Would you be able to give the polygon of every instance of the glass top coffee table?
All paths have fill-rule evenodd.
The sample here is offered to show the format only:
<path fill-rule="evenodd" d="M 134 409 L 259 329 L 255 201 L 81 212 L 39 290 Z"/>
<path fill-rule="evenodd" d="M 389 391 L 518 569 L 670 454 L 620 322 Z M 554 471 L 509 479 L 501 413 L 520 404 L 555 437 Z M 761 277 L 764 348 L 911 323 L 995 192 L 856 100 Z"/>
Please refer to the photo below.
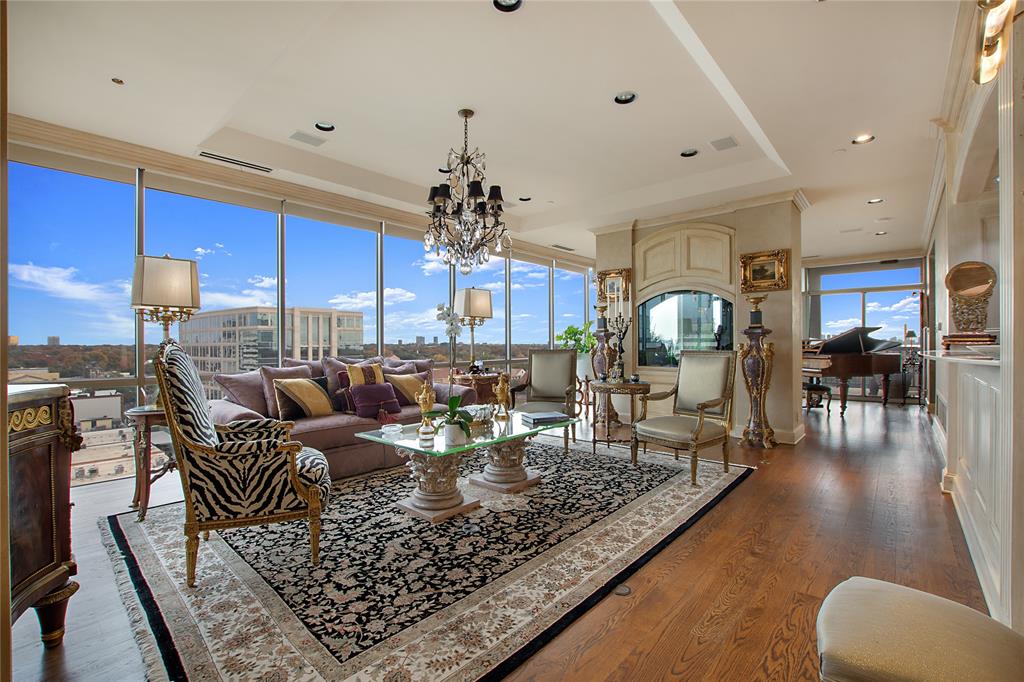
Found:
<path fill-rule="evenodd" d="M 480 499 L 464 493 L 458 486 L 459 465 L 463 454 L 482 449 L 487 451 L 488 461 L 482 472 L 469 476 L 470 484 L 508 493 L 515 492 L 540 483 L 541 475 L 523 466 L 526 440 L 545 431 L 565 428 L 579 420 L 572 418 L 553 423 L 530 425 L 522 422 L 522 413 L 513 412 L 507 422 L 494 421 L 482 432 L 476 432 L 469 442 L 459 445 L 446 445 L 442 431 L 432 438 L 421 439 L 417 432 L 419 424 L 406 425 L 397 434 L 385 434 L 381 429 L 355 434 L 359 438 L 395 447 L 397 453 L 408 460 L 407 465 L 418 485 L 410 497 L 397 503 L 399 507 L 412 514 L 436 523 L 480 506 Z M 564 447 L 568 450 L 567 433 Z"/>

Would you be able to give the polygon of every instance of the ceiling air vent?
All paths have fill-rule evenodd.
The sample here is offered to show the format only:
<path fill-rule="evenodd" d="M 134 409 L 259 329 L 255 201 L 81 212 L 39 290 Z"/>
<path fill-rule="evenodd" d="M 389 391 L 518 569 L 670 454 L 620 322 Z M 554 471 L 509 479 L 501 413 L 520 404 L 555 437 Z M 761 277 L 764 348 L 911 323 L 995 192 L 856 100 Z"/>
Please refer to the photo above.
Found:
<path fill-rule="evenodd" d="M 198 156 L 234 165 L 241 167 L 266 173 L 270 173 L 273 169 L 268 167 L 208 152 L 204 151 L 200 151 Z"/>
<path fill-rule="evenodd" d="M 739 143 L 731 136 L 711 141 L 710 144 L 716 151 L 723 151 L 737 147 Z"/>
<path fill-rule="evenodd" d="M 298 130 L 288 137 L 290 139 L 316 147 L 318 147 L 326 142 L 325 139 Z"/>
<path fill-rule="evenodd" d="M 575 249 L 562 245 L 556 244 L 552 244 L 551 247 L 557 249 L 568 252 L 573 252 L 576 250 Z"/>
<path fill-rule="evenodd" d="M 855 233 L 863 231 L 863 228 L 845 228 L 847 229 L 842 229 L 838 231 L 842 234 L 844 234 Z"/>
<path fill-rule="evenodd" d="M 887 260 L 883 260 L 879 261 L 879 264 L 884 265 L 895 264 L 899 262 L 899 260 L 897 259 L 885 259 Z"/>

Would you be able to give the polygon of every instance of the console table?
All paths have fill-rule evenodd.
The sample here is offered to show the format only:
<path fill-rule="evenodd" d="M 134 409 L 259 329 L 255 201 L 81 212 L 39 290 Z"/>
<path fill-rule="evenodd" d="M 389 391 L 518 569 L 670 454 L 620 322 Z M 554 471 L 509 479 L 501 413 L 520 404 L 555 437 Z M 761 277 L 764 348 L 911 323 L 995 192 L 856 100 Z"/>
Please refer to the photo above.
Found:
<path fill-rule="evenodd" d="M 81 447 L 82 439 L 75 430 L 69 387 L 59 384 L 8 385 L 8 400 L 10 535 L 12 594 L 12 622 L 30 607 L 35 609 L 40 623 L 42 641 L 46 648 L 58 647 L 63 642 L 65 617 L 69 598 L 79 589 L 79 584 L 69 579 L 78 572 L 71 550 L 71 509 L 70 494 L 71 454 Z"/>
<path fill-rule="evenodd" d="M 630 422 L 635 421 L 636 409 L 636 397 L 642 395 L 648 395 L 652 389 L 650 383 L 645 381 L 637 382 L 622 381 L 618 382 L 606 381 L 591 381 L 588 388 L 592 393 L 597 416 L 591 426 L 592 434 L 592 451 L 596 455 L 596 445 L 598 441 L 598 424 L 603 423 L 605 430 L 605 442 L 609 447 L 612 442 L 621 443 L 626 441 L 611 439 L 611 431 L 614 423 L 622 424 L 617 418 L 613 420 L 610 416 L 613 411 L 611 400 L 611 395 L 630 395 Z M 603 396 L 603 401 L 598 401 L 598 396 Z M 600 415 L 605 415 L 602 423 Z"/>

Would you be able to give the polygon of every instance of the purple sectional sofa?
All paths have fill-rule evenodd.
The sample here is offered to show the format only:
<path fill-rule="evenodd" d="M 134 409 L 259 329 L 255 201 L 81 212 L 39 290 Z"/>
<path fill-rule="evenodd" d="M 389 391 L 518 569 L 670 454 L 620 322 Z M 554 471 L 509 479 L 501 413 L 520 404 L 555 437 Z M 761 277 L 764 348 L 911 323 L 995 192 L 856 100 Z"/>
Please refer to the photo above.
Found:
<path fill-rule="evenodd" d="M 291 434 L 292 438 L 307 446 L 321 451 L 327 457 L 332 480 L 404 464 L 393 448 L 356 438 L 354 434 L 379 428 L 379 423 L 373 419 L 362 418 L 350 413 L 336 412 L 326 416 L 297 419 Z M 263 378 L 258 369 L 234 375 L 217 375 L 213 378 L 224 388 L 225 398 L 210 401 L 211 415 L 215 424 L 224 424 L 238 420 L 264 418 L 272 415 L 264 391 Z M 476 404 L 478 395 L 472 388 L 456 385 L 451 387 L 446 383 L 433 383 L 439 410 L 451 395 L 460 395 L 463 405 Z M 323 362 L 285 359 L 285 367 L 309 367 L 312 377 L 325 376 L 324 364 L 337 363 L 339 358 L 325 358 Z M 350 360 L 348 364 L 378 360 L 388 370 L 415 363 L 417 369 L 424 371 L 432 366 L 432 361 L 403 361 L 392 358 L 372 358 L 368 360 Z M 418 405 L 403 406 L 401 412 L 393 416 L 402 424 L 418 423 L 421 419 Z"/>

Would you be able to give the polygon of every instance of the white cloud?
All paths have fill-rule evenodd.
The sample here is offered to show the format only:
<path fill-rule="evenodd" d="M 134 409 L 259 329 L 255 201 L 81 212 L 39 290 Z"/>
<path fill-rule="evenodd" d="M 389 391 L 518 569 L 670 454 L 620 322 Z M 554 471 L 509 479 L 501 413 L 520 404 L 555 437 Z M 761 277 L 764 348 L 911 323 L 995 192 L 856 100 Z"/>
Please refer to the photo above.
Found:
<path fill-rule="evenodd" d="M 861 322 L 860 318 L 846 318 L 844 319 L 828 321 L 825 326 L 831 329 L 841 329 L 845 330 L 856 326 L 860 326 Z"/>
<path fill-rule="evenodd" d="M 201 260 L 204 256 L 209 255 L 216 251 L 213 249 L 208 249 L 201 247 L 197 247 L 193 250 L 196 255 L 196 260 Z"/>
<path fill-rule="evenodd" d="M 892 314 L 891 319 L 896 320 L 908 320 L 912 319 L 911 316 L 907 315 L 897 314 L 898 315 L 893 315 Z"/>
<path fill-rule="evenodd" d="M 201 291 L 201 302 L 203 309 L 260 306 L 276 306 L 275 300 L 267 291 L 256 289 L 246 289 L 239 293 Z"/>
<path fill-rule="evenodd" d="M 62 268 L 58 267 L 37 266 L 30 262 L 26 264 L 10 263 L 9 272 L 15 286 L 37 290 L 58 298 L 83 301 L 103 301 L 124 291 L 117 292 L 117 285 L 110 286 L 102 284 L 86 282 L 77 279 L 77 269 L 73 267 Z"/>
<path fill-rule="evenodd" d="M 359 291 L 346 294 L 337 294 L 327 302 L 339 310 L 358 310 L 376 308 L 376 291 Z M 385 306 L 401 303 L 406 303 L 416 300 L 416 294 L 406 289 L 385 287 L 384 292 L 384 302 Z"/>
<path fill-rule="evenodd" d="M 223 243 L 220 243 L 218 242 L 213 245 L 217 248 L 223 249 L 224 248 L 225 248 Z"/>
<path fill-rule="evenodd" d="M 572 318 L 581 317 L 581 315 L 577 313 L 563 313 L 562 316 L 564 318 Z"/>
<path fill-rule="evenodd" d="M 376 291 L 365 291 L 363 292 L 353 292 L 346 294 L 338 294 L 330 299 L 328 303 L 337 309 L 342 310 L 358 310 L 372 308 L 376 307 Z"/>
<path fill-rule="evenodd" d="M 269 289 L 276 288 L 277 284 L 277 278 L 275 277 L 259 275 L 255 275 L 247 280 L 248 283 L 259 289 Z"/>
<path fill-rule="evenodd" d="M 918 312 L 920 308 L 919 298 L 914 295 L 910 295 L 888 306 L 882 306 L 879 302 L 875 301 L 868 302 L 865 307 L 868 312 Z"/>
<path fill-rule="evenodd" d="M 421 268 L 422 273 L 426 276 L 430 276 L 434 274 L 443 273 L 448 273 L 448 266 L 442 261 L 441 257 L 433 252 L 429 252 L 424 254 L 424 258 L 414 262 L 413 265 Z"/>

